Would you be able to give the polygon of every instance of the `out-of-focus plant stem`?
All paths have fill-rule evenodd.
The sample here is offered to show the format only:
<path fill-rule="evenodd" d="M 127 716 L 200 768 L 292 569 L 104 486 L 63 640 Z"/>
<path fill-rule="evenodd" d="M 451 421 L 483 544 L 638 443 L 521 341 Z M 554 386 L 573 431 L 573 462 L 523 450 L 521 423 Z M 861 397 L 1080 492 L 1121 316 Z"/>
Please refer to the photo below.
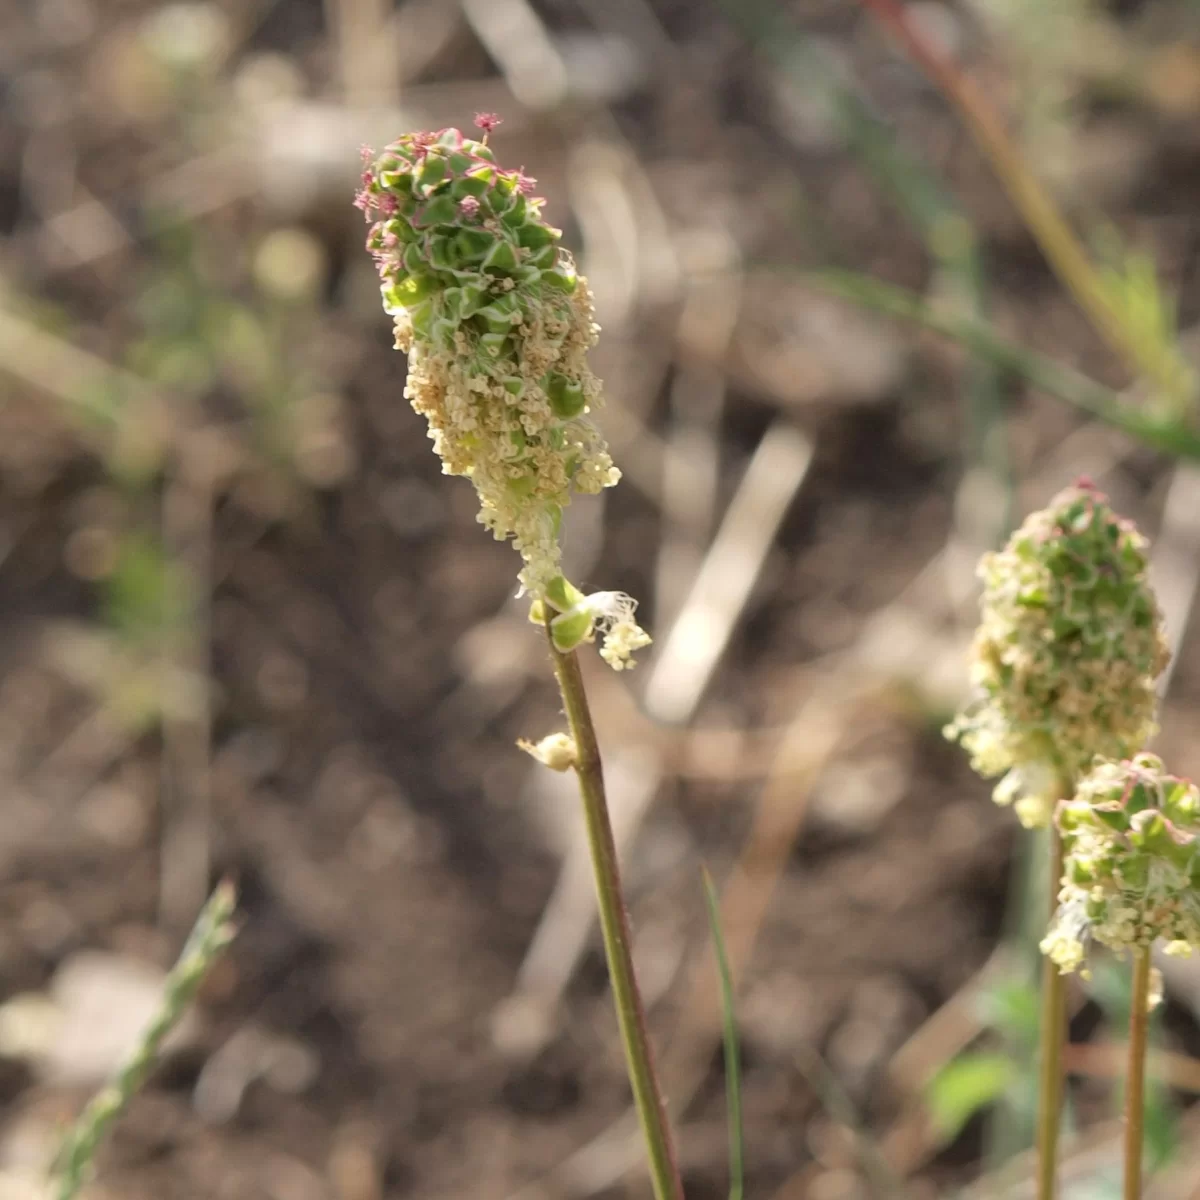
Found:
<path fill-rule="evenodd" d="M 729 1200 L 744 1200 L 744 1130 L 741 1101 L 740 1060 L 735 1005 L 735 988 L 720 918 L 720 900 L 707 868 L 702 868 L 702 879 L 710 930 L 714 945 L 720 991 L 730 1152 L 730 1177 Z"/>
<path fill-rule="evenodd" d="M 1120 394 L 1069 368 L 1005 338 L 986 322 L 935 306 L 917 294 L 861 274 L 842 271 L 803 272 L 798 278 L 808 285 L 877 312 L 912 322 L 956 341 L 975 354 L 988 358 L 1039 388 L 1157 450 L 1176 457 L 1200 461 L 1200 433 L 1180 420 L 1162 418 L 1124 401 Z"/>
<path fill-rule="evenodd" d="M 1063 1049 L 1066 1032 L 1066 980 L 1054 962 L 1045 956 L 1042 968 L 1037 1138 L 1037 1195 L 1040 1200 L 1054 1200 L 1057 1190 L 1057 1156 L 1063 1096 Z M 1049 848 L 1048 865 L 1050 914 L 1054 914 L 1063 871 L 1063 848 L 1061 835 L 1053 819 L 1049 831 Z"/>
<path fill-rule="evenodd" d="M 1136 374 L 1153 381 L 1165 396 L 1177 402 L 1189 398 L 1179 394 L 1189 386 L 1174 356 L 1141 337 L 1123 320 L 1096 268 L 1047 192 L 1032 173 L 999 116 L 973 82 L 923 36 L 897 0 L 859 0 L 898 39 L 929 78 L 956 107 L 1051 266 L 1109 346 Z"/>
<path fill-rule="evenodd" d="M 1144 1136 L 1145 1070 L 1149 1017 L 1149 992 L 1151 963 L 1149 946 L 1134 950 L 1127 1071 L 1124 1110 L 1124 1141 L 1123 1200 L 1140 1200 L 1142 1179 L 1142 1156 Z"/>
<path fill-rule="evenodd" d="M 920 237 L 938 268 L 939 289 L 963 315 L 985 320 L 987 311 L 987 278 L 977 236 L 971 222 L 928 162 L 897 139 L 889 122 L 874 111 L 861 90 L 830 64 L 785 6 L 769 0 L 717 0 L 731 22 L 742 29 L 757 51 L 774 62 L 792 86 L 826 104 L 845 143 Z M 1003 511 L 996 512 L 993 533 L 1000 536 L 1009 526 L 1012 491 L 1004 419 L 1003 371 L 994 363 L 980 354 L 969 364 L 963 396 L 966 458 L 970 464 L 981 466 L 996 482 L 1003 497 Z"/>

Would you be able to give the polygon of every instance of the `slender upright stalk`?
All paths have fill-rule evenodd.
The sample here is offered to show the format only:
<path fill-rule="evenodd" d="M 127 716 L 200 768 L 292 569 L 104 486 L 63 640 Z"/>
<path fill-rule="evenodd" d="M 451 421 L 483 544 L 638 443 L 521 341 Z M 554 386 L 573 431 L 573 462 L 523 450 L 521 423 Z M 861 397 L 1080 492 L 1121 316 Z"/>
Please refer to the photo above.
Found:
<path fill-rule="evenodd" d="M 599 748 L 576 653 L 560 653 L 548 637 L 555 673 L 576 750 L 574 767 L 579 783 L 595 879 L 603 939 L 630 1082 L 648 1154 L 650 1173 L 656 1200 L 684 1200 L 670 1126 L 657 1079 L 641 998 L 633 968 L 630 929 L 622 892 L 615 844 L 608 812 Z"/>
<path fill-rule="evenodd" d="M 1141 1192 L 1144 1109 L 1144 1083 L 1147 1042 L 1150 972 L 1150 947 L 1138 947 L 1133 950 L 1133 970 L 1124 1120 L 1124 1151 L 1123 1200 L 1140 1200 Z"/>
<path fill-rule="evenodd" d="M 1120 906 L 1126 879 L 1156 880 L 1146 912 L 1175 914 L 1180 908 L 1158 879 L 1187 887 L 1188 872 L 1154 857 L 1146 847 L 1181 837 L 1190 846 L 1200 791 L 1162 773 L 1161 760 L 1135 751 L 1153 733 L 1158 679 L 1170 658 L 1158 607 L 1149 581 L 1145 538 L 1115 514 L 1092 484 L 1084 478 L 1026 519 L 1004 548 L 981 559 L 981 623 L 972 648 L 972 672 L 978 691 L 946 731 L 967 749 L 981 774 L 1003 777 L 992 796 L 1000 804 L 1011 804 L 1026 827 L 1048 827 L 1048 930 L 1038 945 L 1045 956 L 1040 1029 L 1037 1197 L 1054 1200 L 1057 1189 L 1056 1158 L 1063 1093 L 1062 1057 L 1067 1023 L 1063 972 L 1075 971 L 1086 962 L 1085 930 L 1098 940 L 1124 947 L 1134 925 Z M 1190 941 L 1192 927 L 1161 921 L 1164 936 Z M 1127 872 L 1111 865 L 1131 856 L 1136 860 Z M 1103 797 L 1103 817 L 1093 810 L 1093 794 Z M 1181 835 L 1174 823 L 1176 816 L 1190 832 Z"/>
<path fill-rule="evenodd" d="M 1044 957 L 1042 971 L 1039 1080 L 1039 1108 L 1037 1126 L 1037 1200 L 1054 1200 L 1057 1189 L 1057 1155 L 1063 1095 L 1063 1048 L 1066 1031 L 1066 978 L 1050 958 Z M 1060 832 L 1052 819 L 1049 829 L 1049 873 L 1051 918 L 1057 906 L 1057 897 L 1063 873 L 1063 846 Z"/>
<path fill-rule="evenodd" d="M 1043 941 L 1043 950 L 1068 971 L 1086 963 L 1087 943 L 1094 942 L 1133 958 L 1124 1107 L 1123 1200 L 1140 1200 L 1145 1122 L 1145 1074 L 1152 978 L 1151 948 L 1160 937 L 1175 951 L 1200 947 L 1200 920 L 1188 898 L 1194 893 L 1194 871 L 1200 849 L 1200 786 L 1166 771 L 1162 758 L 1144 751 L 1122 761 L 1100 760 L 1079 783 L 1074 798 L 1059 807 L 1059 824 L 1063 833 L 1067 870 L 1062 890 L 1062 916 Z M 1086 925 L 1080 925 L 1081 907 L 1086 915 Z"/>

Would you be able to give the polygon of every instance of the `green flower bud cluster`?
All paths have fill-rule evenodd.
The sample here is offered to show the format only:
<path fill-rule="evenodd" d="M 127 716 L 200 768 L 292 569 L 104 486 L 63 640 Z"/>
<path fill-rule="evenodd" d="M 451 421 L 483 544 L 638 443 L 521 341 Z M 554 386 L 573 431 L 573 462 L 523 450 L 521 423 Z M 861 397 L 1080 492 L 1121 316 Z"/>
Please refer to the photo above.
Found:
<path fill-rule="evenodd" d="M 533 182 L 522 171 L 501 169 L 485 139 L 499 119 L 483 113 L 475 123 L 486 132 L 479 142 L 454 129 L 405 135 L 367 162 L 356 203 L 371 223 L 367 246 L 378 264 L 384 308 L 395 320 L 396 346 L 408 354 L 407 398 L 425 418 L 445 473 L 470 477 L 480 500 L 479 520 L 500 540 L 511 539 L 525 562 L 519 576 L 522 589 L 540 600 L 561 576 L 559 534 L 562 512 L 574 493 L 597 493 L 621 478 L 589 413 L 600 401 L 600 386 L 586 360 L 598 334 L 589 287 L 559 243 L 562 233 L 542 219 L 543 200 L 532 195 Z M 625 666 L 629 651 L 613 651 Z"/>
<path fill-rule="evenodd" d="M 474 348 L 488 359 L 510 364 L 517 358 L 519 327 L 530 323 L 547 299 L 558 301 L 560 313 L 580 283 L 568 255 L 558 245 L 562 232 L 548 225 L 540 215 L 544 200 L 530 196 L 533 181 L 520 172 L 500 169 L 486 143 L 467 139 L 455 128 L 432 134 L 409 134 L 390 145 L 366 172 L 357 203 L 370 215 L 377 214 L 367 245 L 380 262 L 385 304 L 390 312 L 404 310 L 415 337 L 454 351 L 460 330 L 470 336 Z M 547 370 L 547 394 L 561 417 L 576 417 L 586 405 L 579 379 Z"/>
<path fill-rule="evenodd" d="M 1065 862 L 1059 909 L 1041 949 L 1067 974 L 1084 963 L 1088 941 L 1094 939 L 1120 952 L 1132 947 L 1149 947 L 1160 938 L 1168 941 L 1167 953 L 1188 954 L 1200 941 L 1200 790 L 1189 781 L 1167 774 L 1159 757 L 1145 752 L 1128 761 L 1102 761 L 1080 783 L 1074 798 L 1059 805 L 1057 820 L 1063 839 Z"/>
<path fill-rule="evenodd" d="M 970 753 L 973 767 L 986 777 L 1004 776 L 993 795 L 999 804 L 1016 802 L 1018 815 L 1025 826 L 1046 826 L 1055 792 L 1084 775 L 1097 757 L 1124 758 L 1140 750 L 1155 731 L 1155 681 L 1170 658 L 1157 605 L 1147 579 L 1146 541 L 1129 522 L 1115 516 L 1102 493 L 1082 480 L 1029 517 L 1000 552 L 984 556 L 979 572 L 984 584 L 980 623 L 972 649 L 972 678 L 977 698 L 945 731 Z"/>

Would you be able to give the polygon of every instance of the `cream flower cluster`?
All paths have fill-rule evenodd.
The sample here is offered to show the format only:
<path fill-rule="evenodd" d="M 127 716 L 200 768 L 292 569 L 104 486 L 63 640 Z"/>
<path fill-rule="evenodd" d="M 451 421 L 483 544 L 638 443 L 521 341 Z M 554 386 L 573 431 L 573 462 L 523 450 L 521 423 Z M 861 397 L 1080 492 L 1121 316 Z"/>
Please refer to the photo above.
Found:
<path fill-rule="evenodd" d="M 1085 774 L 1097 756 L 1121 758 L 1139 751 L 1155 731 L 1155 681 L 1169 659 L 1158 608 L 1147 578 L 1146 541 L 1130 523 L 1115 516 L 1103 495 L 1084 480 L 1026 519 L 1002 551 L 984 556 L 979 569 L 984 584 L 980 623 L 972 649 L 972 678 L 977 697 L 945 731 L 970 753 L 975 770 L 988 777 L 1004 776 L 993 795 L 998 803 L 1015 803 L 1022 823 L 1030 827 L 1047 825 L 1055 792 Z"/>
<path fill-rule="evenodd" d="M 552 641 L 558 650 L 566 652 L 593 640 L 595 631 L 600 630 L 603 640 L 600 656 L 615 670 L 627 669 L 635 665 L 632 654 L 651 643 L 651 638 L 634 620 L 637 602 L 621 592 L 599 592 L 585 595 L 560 576 L 551 583 L 543 600 L 534 601 L 529 620 L 540 625 L 546 621 L 548 605 L 550 616 L 549 624 Z"/>

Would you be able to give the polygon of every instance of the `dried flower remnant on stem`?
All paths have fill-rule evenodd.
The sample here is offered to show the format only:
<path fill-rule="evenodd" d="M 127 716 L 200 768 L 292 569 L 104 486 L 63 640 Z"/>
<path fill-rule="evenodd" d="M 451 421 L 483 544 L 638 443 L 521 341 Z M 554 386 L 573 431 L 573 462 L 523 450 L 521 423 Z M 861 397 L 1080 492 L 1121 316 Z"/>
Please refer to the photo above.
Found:
<path fill-rule="evenodd" d="M 517 746 L 545 766 L 560 773 L 575 767 L 578 759 L 578 752 L 574 740 L 570 735 L 559 732 L 547 736 L 536 743 L 532 743 L 525 739 L 518 739 Z"/>
<path fill-rule="evenodd" d="M 977 697 L 945 731 L 970 753 L 975 770 L 988 777 L 1003 776 L 993 795 L 999 804 L 1015 803 L 1019 817 L 1029 828 L 1047 825 L 1056 788 L 1085 774 L 1097 757 L 1121 758 L 1139 751 L 1155 731 L 1155 681 L 1169 660 L 1159 609 L 1148 582 L 1146 541 L 1129 522 L 1114 515 L 1105 498 L 1088 480 L 1081 480 L 1027 519 L 1001 552 L 985 555 L 978 570 L 984 584 L 980 623 L 972 648 L 972 678 Z"/>
<path fill-rule="evenodd" d="M 1064 841 L 1065 865 L 1058 911 L 1040 948 L 1067 974 L 1084 965 L 1089 942 L 1095 940 L 1120 953 L 1133 949 L 1147 949 L 1160 939 L 1167 941 L 1166 953 L 1186 955 L 1200 943 L 1200 790 L 1192 782 L 1166 773 L 1161 758 L 1145 752 L 1127 761 L 1102 761 L 1080 782 L 1074 798 L 1060 804 L 1056 817 Z"/>
<path fill-rule="evenodd" d="M 598 340 L 590 289 L 559 242 L 561 233 L 542 218 L 543 199 L 531 195 L 534 184 L 522 171 L 500 168 L 485 138 L 500 121 L 492 114 L 478 114 L 484 140 L 474 141 L 455 129 L 404 135 L 371 161 L 355 202 L 371 223 L 367 244 L 378 265 L 385 309 L 395 320 L 396 346 L 410 356 L 406 397 L 426 419 L 445 473 L 470 477 L 480 500 L 479 520 L 500 540 L 511 539 L 525 562 L 519 574 L 521 588 L 561 613 L 578 603 L 559 605 L 551 593 L 563 587 L 559 533 L 562 514 L 573 494 L 595 494 L 621 478 L 590 415 L 600 402 L 602 388 L 588 366 L 587 352 Z M 649 639 L 631 620 L 632 602 L 622 617 L 609 620 L 595 603 L 596 624 L 606 636 L 606 658 L 615 666 L 633 665 L 629 654 Z"/>

